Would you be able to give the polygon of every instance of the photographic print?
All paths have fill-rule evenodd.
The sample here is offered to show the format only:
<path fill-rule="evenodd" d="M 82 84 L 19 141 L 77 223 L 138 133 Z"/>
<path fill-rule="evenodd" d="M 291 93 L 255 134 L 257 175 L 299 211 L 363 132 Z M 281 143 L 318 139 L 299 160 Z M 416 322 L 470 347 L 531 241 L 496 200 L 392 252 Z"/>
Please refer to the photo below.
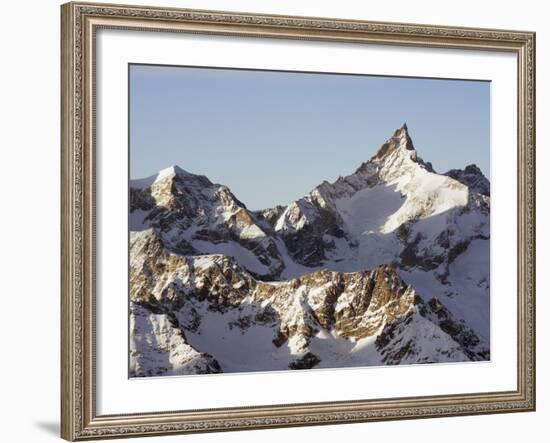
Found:
<path fill-rule="evenodd" d="M 527 31 L 281 15 L 71 2 L 61 6 L 61 284 L 61 436 L 68 440 L 166 435 L 534 411 L 536 404 L 535 325 L 536 33 Z"/>
<path fill-rule="evenodd" d="M 486 81 L 130 64 L 129 69 L 129 376 L 138 377 L 485 361 L 490 360 L 490 84 Z"/>

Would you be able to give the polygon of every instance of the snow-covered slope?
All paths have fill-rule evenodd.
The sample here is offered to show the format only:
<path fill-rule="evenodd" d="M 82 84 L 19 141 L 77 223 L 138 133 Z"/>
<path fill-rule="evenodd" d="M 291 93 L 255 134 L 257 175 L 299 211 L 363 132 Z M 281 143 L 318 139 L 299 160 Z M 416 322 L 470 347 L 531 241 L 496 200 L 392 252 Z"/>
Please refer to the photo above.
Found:
<path fill-rule="evenodd" d="M 332 183 L 324 182 L 307 195 L 285 206 L 251 212 L 224 186 L 211 183 L 206 177 L 192 174 L 177 167 L 168 168 L 151 177 L 131 182 L 130 244 L 131 262 L 130 274 L 133 327 L 131 347 L 131 369 L 133 375 L 221 372 L 474 360 L 489 359 L 489 239 L 490 185 L 476 166 L 439 175 L 417 155 L 405 124 L 366 162 L 353 173 Z"/>

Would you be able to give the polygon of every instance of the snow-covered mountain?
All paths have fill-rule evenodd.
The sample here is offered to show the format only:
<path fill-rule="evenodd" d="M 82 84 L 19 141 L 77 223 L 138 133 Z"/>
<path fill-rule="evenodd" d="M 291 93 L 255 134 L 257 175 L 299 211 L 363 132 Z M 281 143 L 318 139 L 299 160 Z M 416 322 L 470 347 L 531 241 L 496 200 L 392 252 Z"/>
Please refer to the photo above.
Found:
<path fill-rule="evenodd" d="M 212 183 L 207 177 L 189 173 L 174 165 L 149 178 L 130 181 L 130 280 L 131 316 L 130 371 L 132 376 L 183 374 L 458 361 L 489 359 L 489 289 L 490 183 L 475 165 L 439 174 L 418 156 L 405 124 L 383 144 L 375 155 L 352 174 L 330 183 L 324 182 L 305 196 L 285 206 L 250 212 L 225 186 Z"/>

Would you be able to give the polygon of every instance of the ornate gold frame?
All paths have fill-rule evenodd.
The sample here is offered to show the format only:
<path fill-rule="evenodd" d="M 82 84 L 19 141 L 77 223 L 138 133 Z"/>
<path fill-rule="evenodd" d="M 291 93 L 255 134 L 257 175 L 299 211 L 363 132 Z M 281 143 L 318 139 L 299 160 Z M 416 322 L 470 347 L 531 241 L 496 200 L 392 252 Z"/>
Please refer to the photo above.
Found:
<path fill-rule="evenodd" d="M 62 144 L 62 217 L 61 386 L 61 436 L 70 441 L 101 438 L 344 423 L 399 419 L 526 411 L 535 410 L 535 33 L 527 32 L 313 18 L 99 4 L 69 3 L 61 6 Z M 305 404 L 98 416 L 95 407 L 94 327 L 95 267 L 94 72 L 94 34 L 97 28 L 107 28 L 316 40 L 506 51 L 516 54 L 518 61 L 518 385 L 516 391 L 457 395 Z"/>

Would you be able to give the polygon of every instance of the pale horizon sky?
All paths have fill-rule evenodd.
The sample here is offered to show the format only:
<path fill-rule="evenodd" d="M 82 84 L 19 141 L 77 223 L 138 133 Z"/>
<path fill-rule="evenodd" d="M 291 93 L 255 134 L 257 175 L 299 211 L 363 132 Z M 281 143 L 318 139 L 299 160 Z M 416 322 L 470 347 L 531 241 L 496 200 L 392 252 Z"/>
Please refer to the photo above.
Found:
<path fill-rule="evenodd" d="M 130 65 L 130 175 L 132 179 L 146 177 L 172 165 L 177 165 L 189 172 L 208 176 L 211 181 L 226 185 L 250 209 L 256 210 L 290 202 L 303 196 L 324 180 L 331 181 L 351 173 L 363 162 L 369 159 L 397 128 L 406 122 L 418 155 L 440 172 L 474 163 L 490 178 L 490 82 L 353 75 L 177 67 L 150 65 Z"/>

